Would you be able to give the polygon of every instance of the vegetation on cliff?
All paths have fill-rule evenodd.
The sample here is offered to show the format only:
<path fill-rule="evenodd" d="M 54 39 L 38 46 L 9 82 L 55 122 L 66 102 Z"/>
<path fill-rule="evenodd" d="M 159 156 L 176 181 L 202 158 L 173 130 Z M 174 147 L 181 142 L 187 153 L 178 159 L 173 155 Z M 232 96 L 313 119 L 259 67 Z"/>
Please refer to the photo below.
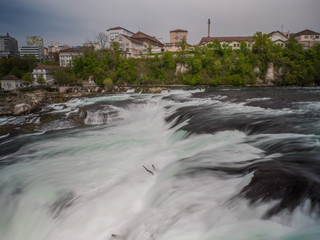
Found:
<path fill-rule="evenodd" d="M 190 85 L 252 85 L 256 84 L 261 85 L 265 84 L 282 85 L 320 85 L 320 45 L 305 50 L 293 37 L 287 43 L 285 48 L 274 44 L 269 40 L 267 35 L 257 31 L 254 37 L 256 41 L 251 51 L 243 41 L 238 51 L 226 46 L 221 46 L 218 41 L 197 47 L 192 52 L 186 51 L 185 43 L 181 44 L 180 51 L 176 53 L 168 52 L 152 55 L 142 55 L 138 58 L 126 58 L 119 49 L 119 43 L 114 43 L 111 48 L 97 51 L 85 51 L 83 56 L 74 60 L 72 68 L 58 68 L 55 72 L 55 83 L 60 84 L 78 85 L 92 76 L 97 84 L 109 88 L 113 85 L 126 86 L 185 84 Z M 36 64 L 35 58 L 29 57 L 14 57 L 7 59 L 0 59 L 0 77 L 7 75 L 15 75 L 23 80 L 27 84 L 31 80 L 25 75 L 33 70 Z M 268 72 L 272 65 L 272 80 L 268 79 Z"/>
<path fill-rule="evenodd" d="M 118 44 L 114 44 L 111 50 L 91 51 L 86 52 L 82 57 L 75 60 L 73 69 L 76 75 L 81 78 L 86 79 L 90 76 L 94 76 L 95 81 L 102 86 L 105 79 L 111 79 L 115 85 L 157 85 L 161 84 L 216 85 L 241 85 L 266 84 L 268 80 L 266 77 L 268 69 L 272 63 L 274 74 L 273 84 L 278 85 L 320 85 L 320 45 L 306 50 L 292 37 L 284 48 L 274 44 L 269 40 L 267 35 L 259 32 L 255 34 L 255 43 L 252 50 L 248 49 L 245 43 L 242 43 L 239 50 L 234 50 L 230 47 L 222 47 L 218 41 L 208 44 L 203 47 L 198 47 L 192 52 L 186 52 L 182 47 L 180 52 L 176 53 L 166 52 L 159 54 L 144 56 L 137 58 L 128 58 L 122 57 Z M 182 71 L 177 66 L 184 66 L 188 71 Z"/>

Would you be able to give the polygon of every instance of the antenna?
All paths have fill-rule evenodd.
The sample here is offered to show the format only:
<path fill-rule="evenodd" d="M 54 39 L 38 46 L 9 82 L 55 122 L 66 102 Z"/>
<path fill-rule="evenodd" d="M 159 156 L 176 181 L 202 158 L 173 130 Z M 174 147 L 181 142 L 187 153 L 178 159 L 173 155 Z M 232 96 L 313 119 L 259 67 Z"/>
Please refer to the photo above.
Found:
<path fill-rule="evenodd" d="M 208 22 L 208 37 L 210 37 L 210 27 L 211 21 L 209 17 Z"/>
<path fill-rule="evenodd" d="M 283 33 L 283 23 L 281 26 L 281 33 Z"/>

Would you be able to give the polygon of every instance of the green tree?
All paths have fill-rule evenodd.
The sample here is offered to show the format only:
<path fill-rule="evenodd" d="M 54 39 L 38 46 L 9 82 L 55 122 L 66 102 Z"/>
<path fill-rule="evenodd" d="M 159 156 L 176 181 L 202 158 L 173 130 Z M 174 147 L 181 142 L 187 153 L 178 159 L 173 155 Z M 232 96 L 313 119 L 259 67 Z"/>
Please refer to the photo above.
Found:
<path fill-rule="evenodd" d="M 152 53 L 152 47 L 151 43 L 148 43 L 148 47 L 147 50 L 149 55 L 153 54 Z"/>
<path fill-rule="evenodd" d="M 113 86 L 113 82 L 111 78 L 107 78 L 103 80 L 103 84 L 105 89 L 110 91 L 111 89 L 112 91 Z"/>
<path fill-rule="evenodd" d="M 55 71 L 54 77 L 56 85 L 57 84 L 68 84 L 73 85 L 78 83 L 77 78 L 72 68 L 57 68 Z"/>
<path fill-rule="evenodd" d="M 40 74 L 37 78 L 37 83 L 40 85 L 42 85 L 46 83 L 46 82 L 42 74 Z"/>
<path fill-rule="evenodd" d="M 27 73 L 23 75 L 22 80 L 24 85 L 31 85 L 33 82 L 33 80 L 31 76 L 29 76 L 31 75 Z"/>
<path fill-rule="evenodd" d="M 269 47 L 271 43 L 271 40 L 270 40 L 268 35 L 261 32 L 256 32 L 253 38 L 254 38 L 255 44 L 254 42 L 252 51 L 257 54 L 260 54 L 267 53 Z"/>

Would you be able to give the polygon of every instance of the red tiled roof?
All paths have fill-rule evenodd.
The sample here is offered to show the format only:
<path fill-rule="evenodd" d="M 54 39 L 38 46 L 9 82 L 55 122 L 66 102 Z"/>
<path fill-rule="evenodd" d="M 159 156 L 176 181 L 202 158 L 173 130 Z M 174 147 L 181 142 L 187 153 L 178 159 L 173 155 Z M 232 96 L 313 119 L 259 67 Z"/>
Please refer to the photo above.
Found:
<path fill-rule="evenodd" d="M 10 75 L 3 77 L 2 80 L 22 80 L 17 77 L 13 75 Z"/>
<path fill-rule="evenodd" d="M 63 52 L 83 52 L 87 49 L 90 50 L 94 49 L 91 47 L 79 47 L 75 48 L 69 48 L 61 50 L 60 53 Z"/>
<path fill-rule="evenodd" d="M 123 34 L 119 34 L 126 38 L 130 41 L 140 45 L 143 45 L 142 41 L 139 40 Z"/>
<path fill-rule="evenodd" d="M 187 30 L 178 29 L 170 31 L 170 33 L 173 32 L 189 32 Z"/>
<path fill-rule="evenodd" d="M 159 41 L 159 40 L 154 37 L 152 37 L 144 33 L 139 31 L 140 32 L 135 33 L 131 38 L 138 39 L 138 40 L 147 42 L 152 44 L 155 45 L 162 47 L 165 45 Z"/>
<path fill-rule="evenodd" d="M 268 34 L 269 36 L 273 34 L 278 33 L 286 38 L 288 38 L 288 36 L 284 34 L 288 34 L 287 33 L 283 33 L 279 31 L 274 31 Z"/>
<path fill-rule="evenodd" d="M 297 36 L 306 35 L 320 35 L 320 33 L 318 33 L 308 29 L 301 31 L 297 33 L 292 33 L 291 35 Z"/>
<path fill-rule="evenodd" d="M 213 41 L 218 40 L 220 42 L 227 42 L 229 43 L 235 41 L 240 42 L 245 41 L 250 42 L 254 42 L 254 38 L 250 36 L 241 36 L 239 37 L 203 37 L 200 42 L 199 45 L 202 45 L 211 42 L 215 42 Z"/>
<path fill-rule="evenodd" d="M 124 30 L 133 34 L 133 32 L 126 29 L 118 26 L 119 27 L 114 27 L 107 30 L 107 31 L 116 30 Z"/>
<path fill-rule="evenodd" d="M 38 66 L 34 68 L 37 69 L 43 69 L 52 70 L 57 68 L 57 66 L 50 65 L 38 64 Z"/>

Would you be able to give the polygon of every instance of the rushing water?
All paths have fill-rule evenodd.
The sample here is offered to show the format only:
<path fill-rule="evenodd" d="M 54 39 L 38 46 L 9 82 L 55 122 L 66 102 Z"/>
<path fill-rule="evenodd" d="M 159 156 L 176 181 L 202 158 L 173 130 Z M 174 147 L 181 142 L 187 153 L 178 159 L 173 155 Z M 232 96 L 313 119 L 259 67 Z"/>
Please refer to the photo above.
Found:
<path fill-rule="evenodd" d="M 249 88 L 245 89 L 221 89 L 184 91 L 174 90 L 157 95 L 148 95 L 131 93 L 73 100 L 65 104 L 57 104 L 45 107 L 42 113 L 20 117 L 0 119 L 0 124 L 13 129 L 0 137 L 0 238 L 4 240 L 106 240 L 111 239 L 160 240 L 231 240 L 264 239 L 281 240 L 320 239 L 320 88 Z M 18 130 L 28 123 L 35 128 L 29 133 L 24 135 Z"/>

